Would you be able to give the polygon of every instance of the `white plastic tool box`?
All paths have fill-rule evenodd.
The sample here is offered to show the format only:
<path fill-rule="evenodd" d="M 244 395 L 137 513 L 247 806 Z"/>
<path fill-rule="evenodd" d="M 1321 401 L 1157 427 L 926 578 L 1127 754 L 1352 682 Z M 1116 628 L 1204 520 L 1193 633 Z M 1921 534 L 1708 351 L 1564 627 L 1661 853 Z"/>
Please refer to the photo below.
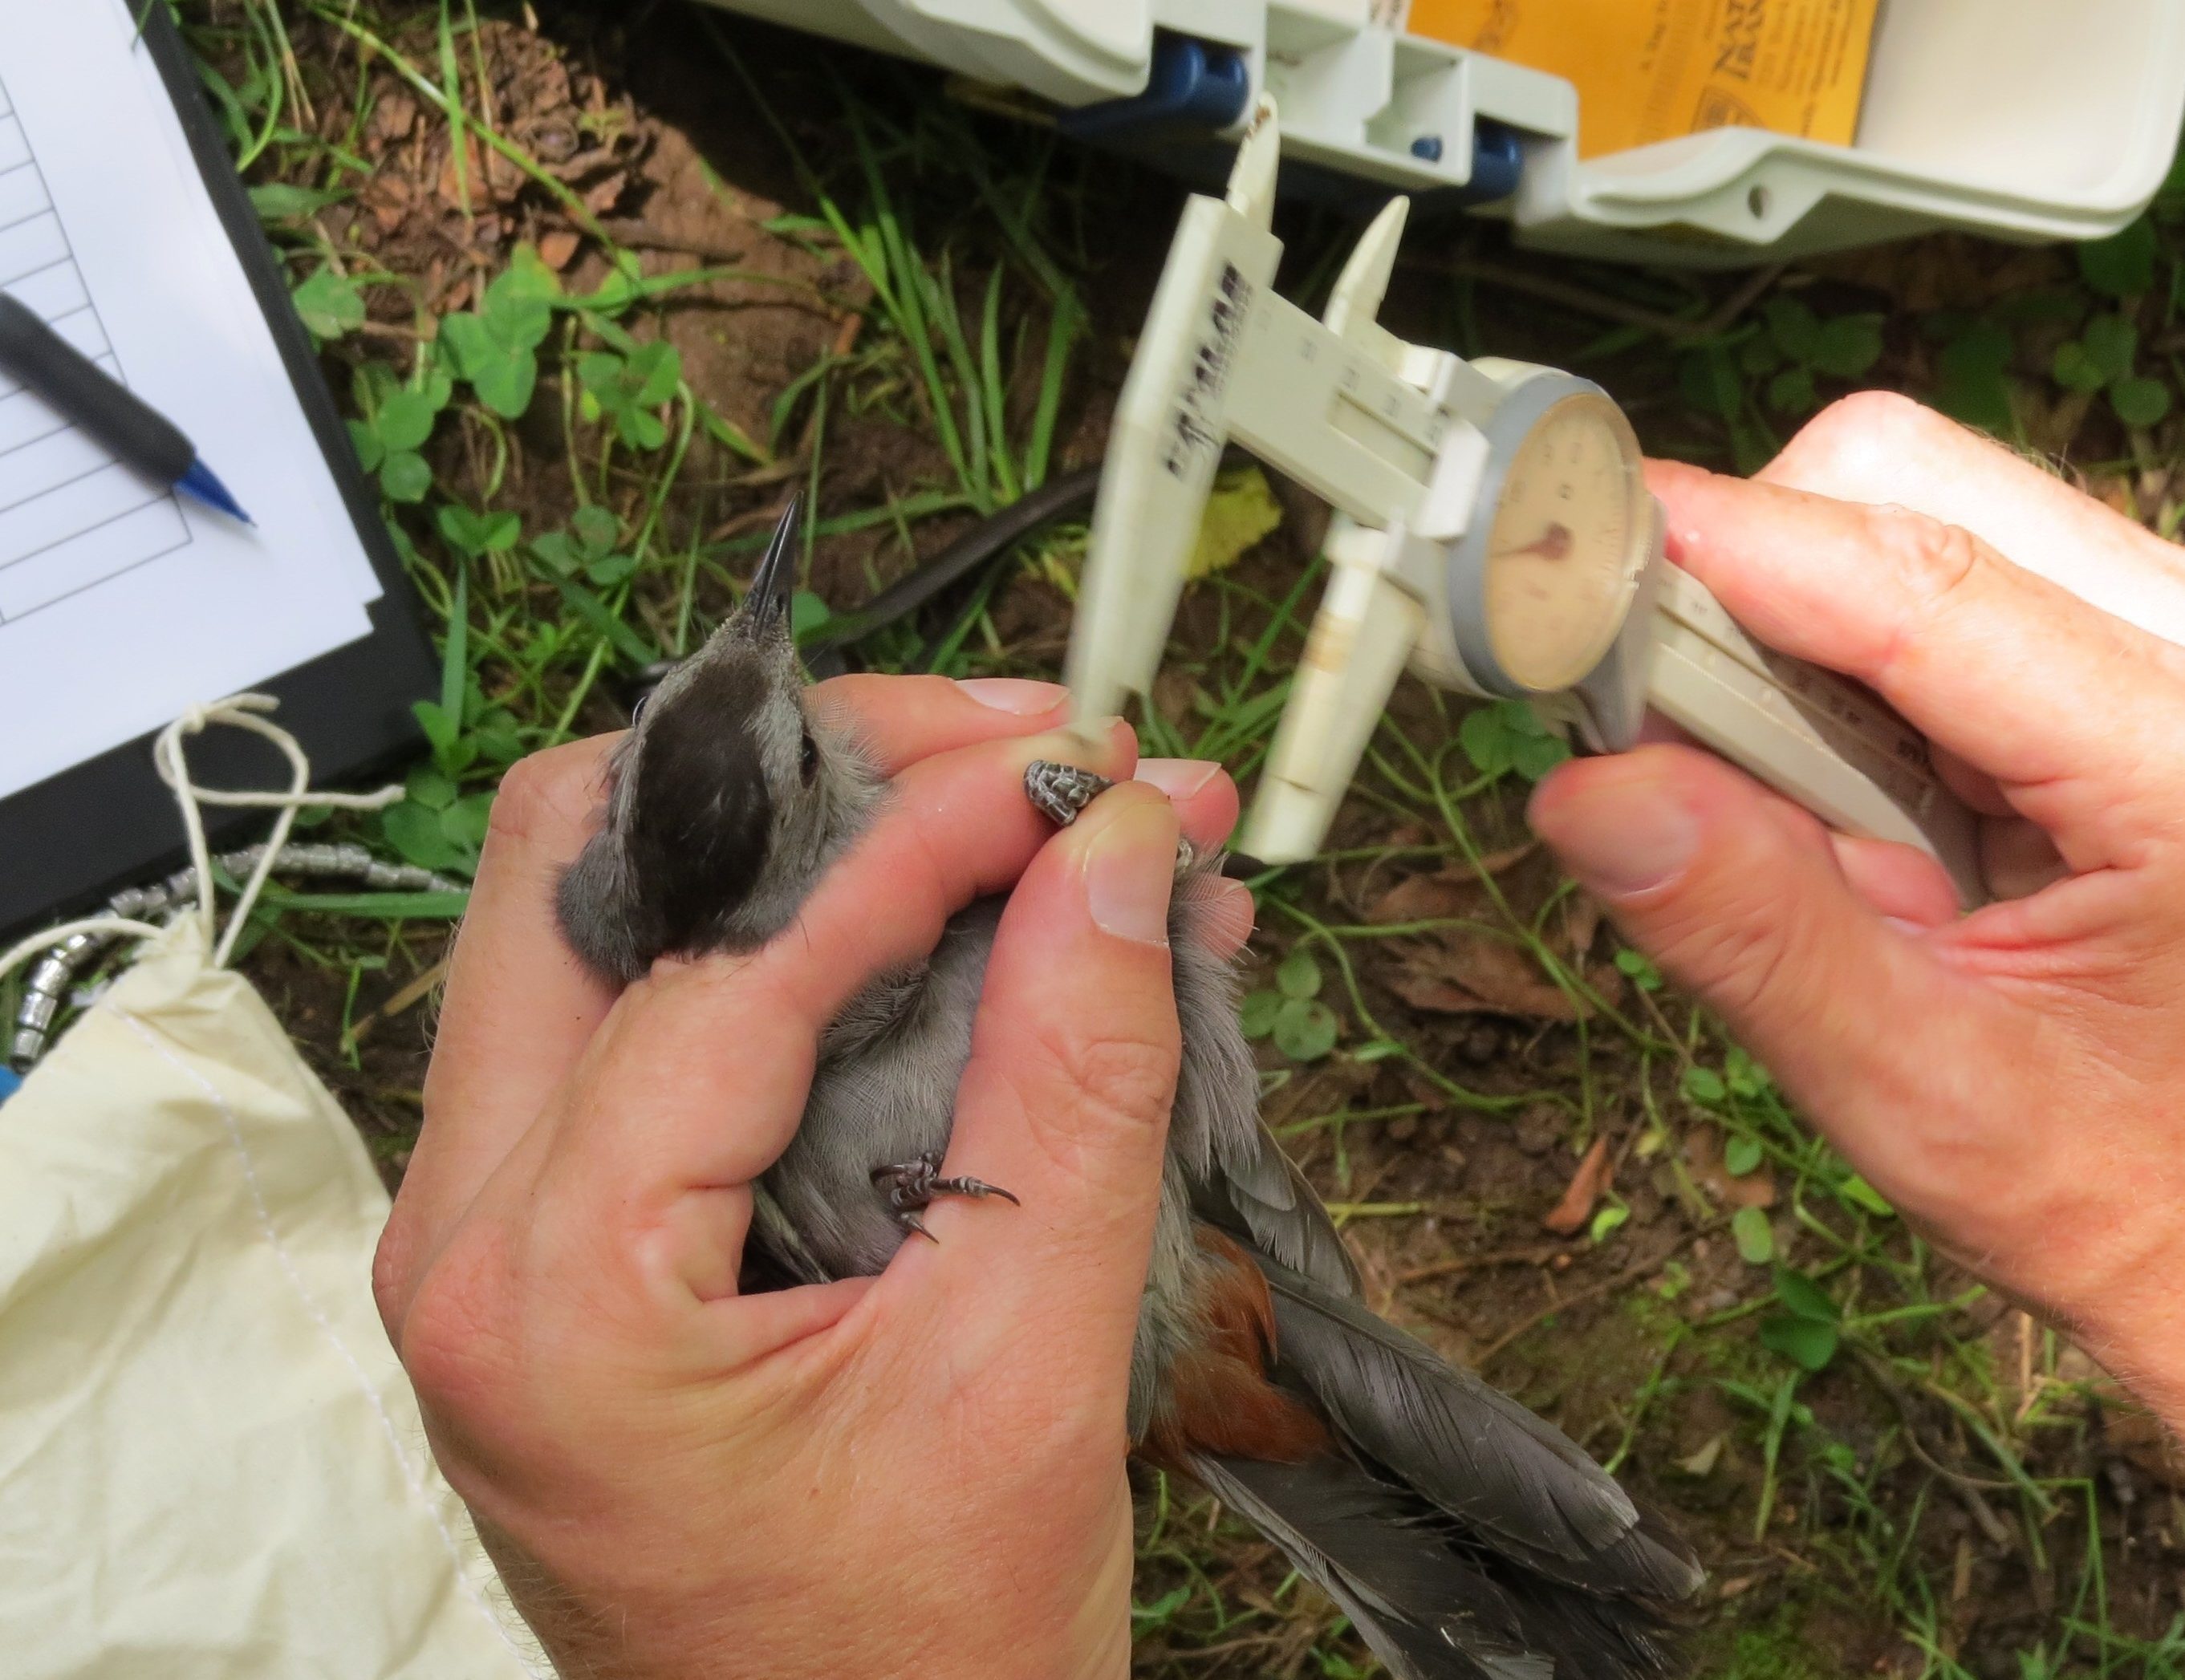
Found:
<path fill-rule="evenodd" d="M 2185 0 L 1882 0 L 1854 142 L 1838 147 L 1750 128 L 1727 127 L 1580 160 L 1576 142 L 1579 98 L 1563 79 L 1404 32 L 1409 0 L 715 0 L 729 8 L 937 66 L 1048 103 L 1063 127 L 1154 157 L 1234 136 L 1261 88 L 1278 100 L 1285 161 L 1383 189 L 1437 196 L 1511 220 L 1522 243 L 1592 257 L 1723 267 L 1852 247 L 1951 226 L 2019 241 L 2098 238 L 2130 221 L 2165 179 L 2185 112 Z"/>

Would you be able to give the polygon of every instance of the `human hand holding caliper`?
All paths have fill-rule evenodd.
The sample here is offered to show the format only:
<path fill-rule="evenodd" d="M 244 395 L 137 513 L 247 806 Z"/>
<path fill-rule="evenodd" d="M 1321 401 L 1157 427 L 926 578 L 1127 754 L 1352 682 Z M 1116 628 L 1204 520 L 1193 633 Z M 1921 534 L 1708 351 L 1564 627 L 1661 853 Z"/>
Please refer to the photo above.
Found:
<path fill-rule="evenodd" d="M 1638 443 L 1623 414 L 1600 388 L 1552 369 L 1458 355 L 1400 340 L 1377 322 L 1405 221 L 1406 201 L 1394 199 L 1361 238 L 1317 321 L 1271 290 L 1282 246 L 1270 231 L 1277 147 L 1271 103 L 1263 99 L 1222 199 L 1195 195 L 1187 205 L 1115 416 L 1071 646 L 1069 679 L 1080 718 L 1105 717 L 1152 683 L 1219 457 L 1231 442 L 1266 460 L 1333 504 L 1328 583 L 1238 848 L 1267 862 L 1298 862 L 1318 851 L 1400 673 L 1407 667 L 1439 687 L 1526 700 L 1597 751 L 1630 747 L 1651 710 L 1847 832 L 1916 845 L 1940 859 L 1968 902 L 1982 896 L 1973 816 L 1936 778 L 1919 735 L 1866 690 L 1752 643 L 1700 583 L 1664 561 L 1660 508 L 1646 487 Z"/>
<path fill-rule="evenodd" d="M 1861 1173 L 1972 1269 L 2059 1321 L 2179 1429 L 2185 1422 L 2185 656 L 2178 646 L 2086 603 L 2088 597 L 2177 636 L 2185 633 L 2185 555 L 2036 468 L 1904 399 L 1871 393 L 1825 412 L 1751 485 L 1680 467 L 1657 466 L 1651 482 L 1668 508 L 1670 551 L 1763 639 L 1870 684 L 1933 740 L 1942 774 L 1981 818 L 1981 856 L 1998 902 L 1961 918 L 1952 885 L 1931 860 L 1907 848 L 1847 840 L 1705 753 L 1667 745 L 1563 766 L 1535 794 L 1533 824 L 1635 942 L 1716 1009 Z"/>
<path fill-rule="evenodd" d="M 2185 1082 L 2185 653 L 2138 624 L 2185 642 L 2185 572 L 2177 550 L 2020 460 L 1897 397 L 1855 398 L 1817 421 L 1755 486 L 1640 461 L 1629 427 L 1603 393 L 1567 376 L 1403 344 L 1374 321 L 1404 219 L 1394 204 L 1361 239 L 1319 322 L 1272 294 L 1271 126 L 1247 139 L 1225 201 L 1196 198 L 1186 212 L 1119 411 L 1087 567 L 1070 676 L 1082 715 L 1104 714 L 1148 684 L 1172 616 L 1187 550 L 1223 444 L 1235 441 L 1333 502 L 1329 583 L 1239 849 L 1277 862 L 1316 851 L 1402 669 L 1461 691 L 1526 698 L 1606 756 L 1561 770 L 1535 800 L 1535 825 L 1640 945 L 1715 1007 L 1866 1176 L 1989 1278 L 2049 1311 L 2182 1426 L 2185 1418 L 2185 1172 L 2174 1136 Z M 1650 712 L 1720 756 L 1636 745 Z"/>

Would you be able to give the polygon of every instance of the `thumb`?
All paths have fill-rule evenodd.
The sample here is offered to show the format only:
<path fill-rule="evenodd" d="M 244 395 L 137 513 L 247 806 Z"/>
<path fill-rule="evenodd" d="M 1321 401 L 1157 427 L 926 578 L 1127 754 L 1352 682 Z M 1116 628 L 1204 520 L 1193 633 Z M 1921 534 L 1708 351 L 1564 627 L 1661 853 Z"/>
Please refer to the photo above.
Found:
<path fill-rule="evenodd" d="M 1681 746 L 1655 746 L 1563 765 L 1535 790 L 1528 814 L 1533 827 L 1579 883 L 1601 900 L 1627 935 L 1669 975 L 1718 1011 L 1731 1030 L 1872 1180 L 1892 1178 L 1890 1130 L 1931 1086 L 1934 1069 L 1981 1063 L 1954 1059 L 1955 1041 L 1983 1033 L 1991 999 L 1937 957 L 1921 931 L 1879 916 L 1847 882 L 1821 824 L 1707 754 Z"/>
<path fill-rule="evenodd" d="M 1121 1392 L 1148 1265 L 1180 1054 L 1180 1035 L 1166 935 L 1180 825 L 1169 801 L 1149 785 L 1126 782 L 1103 794 L 1073 825 L 1049 841 L 1020 880 L 1004 910 L 988 963 L 945 1170 L 986 1179 L 1019 1198 L 1016 1210 L 947 1198 L 925 1214 L 937 1244 L 912 1243 L 898 1260 L 939 1273 L 948 1300 L 953 1338 L 986 1337 L 1050 1374 L 1066 1368 L 1091 1387 L 1106 1380 Z"/>

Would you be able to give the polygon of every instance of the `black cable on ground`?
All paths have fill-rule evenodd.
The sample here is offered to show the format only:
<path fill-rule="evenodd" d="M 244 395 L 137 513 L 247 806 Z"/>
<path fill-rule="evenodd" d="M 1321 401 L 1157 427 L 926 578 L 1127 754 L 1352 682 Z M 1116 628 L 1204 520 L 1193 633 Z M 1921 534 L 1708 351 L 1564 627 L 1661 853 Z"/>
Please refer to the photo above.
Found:
<path fill-rule="evenodd" d="M 1048 524 L 1088 514 L 1097 494 L 1101 470 L 1097 465 L 1060 475 L 975 524 L 932 559 L 879 592 L 863 606 L 842 616 L 834 626 L 802 646 L 800 652 L 815 679 L 848 670 L 847 650 L 882 629 L 906 619 L 939 596 L 1002 559 L 1020 543 Z M 927 643 L 913 662 L 915 668 L 926 669 L 985 605 L 986 591 L 980 591 L 970 606 L 940 636 Z"/>
<path fill-rule="evenodd" d="M 802 645 L 800 654 L 815 681 L 841 674 L 852 668 L 849 650 L 871 636 L 911 617 L 942 594 L 994 566 L 1020 544 L 1044 527 L 1063 520 L 1089 516 L 1100 482 L 1100 467 L 1097 465 L 1060 475 L 973 525 L 935 557 L 878 592 L 863 606 L 835 617 L 828 629 Z M 991 585 L 975 589 L 970 601 L 939 636 L 927 640 L 909 664 L 914 670 L 929 670 L 944 650 L 962 635 L 991 595 Z M 677 661 L 664 659 L 639 671 L 631 686 L 633 703 L 651 692 Z"/>

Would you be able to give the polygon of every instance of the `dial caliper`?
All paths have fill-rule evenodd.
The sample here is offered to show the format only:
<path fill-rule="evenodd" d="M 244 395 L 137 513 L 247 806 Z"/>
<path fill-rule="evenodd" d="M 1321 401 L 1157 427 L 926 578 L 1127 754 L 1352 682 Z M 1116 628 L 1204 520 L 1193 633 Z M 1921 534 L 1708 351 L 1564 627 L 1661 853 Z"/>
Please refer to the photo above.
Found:
<path fill-rule="evenodd" d="M 1070 647 L 1067 677 L 1081 719 L 1110 715 L 1152 684 L 1220 459 L 1232 443 L 1307 487 L 1336 509 L 1324 550 L 1331 571 L 1239 848 L 1269 862 L 1302 861 L 1318 850 L 1402 670 L 1472 695 L 1523 699 L 1596 751 L 1630 747 L 1650 709 L 1846 833 L 1915 845 L 1939 858 L 1970 905 L 1984 900 L 1972 817 L 1935 776 L 1923 738 L 1867 689 L 1753 643 L 1701 585 L 1664 559 L 1662 510 L 1645 485 L 1639 443 L 1622 411 L 1598 385 L 1551 369 L 1405 343 L 1377 322 L 1405 220 L 1406 199 L 1394 198 L 1360 239 L 1318 321 L 1272 291 L 1282 243 L 1270 232 L 1278 143 L 1271 101 L 1261 100 L 1223 197 L 1193 196 L 1184 212 L 1115 413 Z"/>

